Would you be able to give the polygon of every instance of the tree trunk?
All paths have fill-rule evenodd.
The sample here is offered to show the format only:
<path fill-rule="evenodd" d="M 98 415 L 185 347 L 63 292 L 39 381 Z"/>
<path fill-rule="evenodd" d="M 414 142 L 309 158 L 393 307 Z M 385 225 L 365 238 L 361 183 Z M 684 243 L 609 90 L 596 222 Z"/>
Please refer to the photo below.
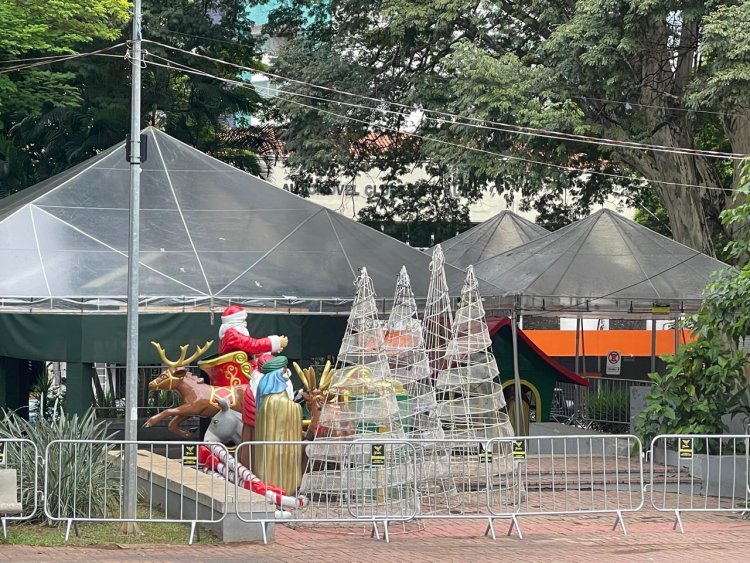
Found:
<path fill-rule="evenodd" d="M 710 256 L 717 256 L 713 241 L 715 235 L 723 230 L 718 217 L 723 205 L 724 195 L 721 190 L 682 186 L 680 183 L 719 189 L 720 185 L 715 173 L 704 157 L 658 152 L 650 155 L 644 153 L 623 155 L 623 160 L 635 168 L 648 180 L 654 180 L 653 187 L 660 197 L 669 216 L 672 233 L 675 240 Z M 672 140 L 672 146 L 688 146 L 677 144 Z"/>
<path fill-rule="evenodd" d="M 739 108 L 731 113 L 724 114 L 723 124 L 733 152 L 740 153 L 746 155 L 750 154 L 750 109 L 743 109 Z M 750 225 L 746 224 L 735 223 L 726 227 L 731 240 L 746 239 L 750 236 Z M 742 166 L 742 161 L 736 160 L 734 166 L 732 188 L 738 188 Z M 728 199 L 727 208 L 733 208 L 743 203 L 745 199 L 744 195 L 733 194 Z"/>
<path fill-rule="evenodd" d="M 726 234 L 718 216 L 726 204 L 726 197 L 716 172 L 707 158 L 693 155 L 654 151 L 650 153 L 631 151 L 620 154 L 621 158 L 648 179 L 659 196 L 669 217 L 673 238 L 677 241 L 710 256 L 717 256 L 714 242 L 719 234 Z M 644 142 L 670 147 L 694 148 L 695 126 L 693 117 L 688 113 L 673 110 L 670 104 L 682 99 L 686 85 L 693 71 L 698 45 L 698 21 L 685 21 L 679 35 L 679 44 L 676 52 L 672 44 L 675 38 L 675 30 L 659 16 L 644 23 L 643 33 L 652 39 L 654 49 L 640 63 L 633 77 L 639 91 L 639 103 L 643 105 L 636 121 L 652 129 Z"/>

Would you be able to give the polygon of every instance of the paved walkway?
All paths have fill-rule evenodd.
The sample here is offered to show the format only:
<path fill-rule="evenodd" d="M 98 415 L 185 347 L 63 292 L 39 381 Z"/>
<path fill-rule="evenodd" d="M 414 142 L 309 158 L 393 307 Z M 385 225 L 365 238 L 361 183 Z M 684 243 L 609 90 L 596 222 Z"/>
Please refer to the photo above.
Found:
<path fill-rule="evenodd" d="M 740 519 L 734 514 L 684 514 L 685 536 L 672 530 L 672 520 L 669 514 L 646 510 L 638 513 L 624 515 L 629 535 L 610 531 L 614 520 L 608 516 L 528 517 L 521 520 L 524 539 L 506 536 L 506 521 L 496 521 L 497 541 L 483 536 L 485 524 L 480 521 L 447 521 L 427 522 L 421 531 L 413 522 L 405 532 L 394 525 L 390 543 L 370 539 L 369 534 L 361 530 L 345 532 L 340 529 L 303 529 L 277 528 L 275 543 L 267 546 L 247 543 L 239 544 L 178 546 L 68 547 L 52 548 L 17 546 L 0 546 L 0 560 L 42 562 L 83 561 L 153 561 L 208 562 L 223 561 L 276 562 L 285 561 L 302 563 L 321 561 L 332 563 L 375 562 L 415 563 L 441 561 L 472 562 L 510 560 L 529 562 L 607 562 L 678 561 L 682 563 L 711 561 L 725 563 L 745 561 L 750 557 L 750 521 Z"/>

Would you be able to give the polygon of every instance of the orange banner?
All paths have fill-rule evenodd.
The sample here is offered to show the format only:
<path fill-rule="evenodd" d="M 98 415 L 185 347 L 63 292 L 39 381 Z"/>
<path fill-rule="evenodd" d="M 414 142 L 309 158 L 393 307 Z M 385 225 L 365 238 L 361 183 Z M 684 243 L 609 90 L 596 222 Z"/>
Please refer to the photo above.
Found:
<path fill-rule="evenodd" d="M 599 331 L 583 331 L 579 339 L 579 354 L 589 356 L 604 356 L 610 351 L 618 351 L 624 356 L 651 356 L 651 330 L 601 330 Z M 525 334 L 540 348 L 548 355 L 554 357 L 574 357 L 576 353 L 576 331 L 562 330 L 524 330 Z M 656 330 L 656 355 L 673 354 L 675 350 L 675 332 L 671 330 Z M 692 340 L 691 330 L 681 330 L 679 336 L 679 344 L 681 345 Z"/>

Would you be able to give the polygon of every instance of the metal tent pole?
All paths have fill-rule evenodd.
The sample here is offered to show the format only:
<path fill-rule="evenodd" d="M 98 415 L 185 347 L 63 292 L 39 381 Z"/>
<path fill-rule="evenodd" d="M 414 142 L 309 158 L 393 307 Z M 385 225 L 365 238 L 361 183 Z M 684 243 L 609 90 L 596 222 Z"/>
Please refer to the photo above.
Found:
<path fill-rule="evenodd" d="M 585 346 L 585 330 L 583 319 L 581 319 L 581 349 L 582 369 L 582 373 L 585 378 L 587 371 L 586 351 Z"/>
<path fill-rule="evenodd" d="M 130 198 L 129 221 L 128 276 L 128 289 L 126 359 L 126 387 L 125 440 L 130 441 L 137 441 L 138 346 L 139 261 L 139 240 L 140 176 L 141 170 L 140 149 L 141 78 L 142 0 L 133 0 L 133 23 L 131 53 L 132 79 L 131 100 L 130 155 Z M 125 446 L 124 487 L 124 518 L 135 519 L 137 512 L 137 448 L 135 444 Z M 140 533 L 137 524 L 125 522 L 120 529 L 120 533 L 130 535 Z"/>
<path fill-rule="evenodd" d="M 579 336 L 580 336 L 578 331 L 581 324 L 581 319 L 580 317 L 576 317 L 576 375 L 580 375 L 581 372 L 579 368 L 578 361 L 578 342 Z"/>
<path fill-rule="evenodd" d="M 651 347 L 651 371 L 652 373 L 656 371 L 656 320 L 655 318 L 652 318 Z"/>
<path fill-rule="evenodd" d="M 514 375 L 515 407 L 515 435 L 522 435 L 521 416 L 521 385 L 519 368 L 518 353 L 517 326 L 516 313 L 515 307 L 512 312 L 511 322 L 512 334 L 513 356 Z M 540 406 L 537 407 L 539 410 Z"/>

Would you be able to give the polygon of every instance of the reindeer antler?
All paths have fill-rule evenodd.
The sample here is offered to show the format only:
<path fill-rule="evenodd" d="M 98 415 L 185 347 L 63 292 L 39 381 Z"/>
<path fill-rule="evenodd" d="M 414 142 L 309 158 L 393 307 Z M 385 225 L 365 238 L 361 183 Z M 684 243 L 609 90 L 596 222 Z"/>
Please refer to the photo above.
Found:
<path fill-rule="evenodd" d="M 307 377 L 311 387 L 311 389 L 316 389 L 317 387 L 317 379 L 315 369 L 311 366 L 309 366 L 307 372 Z"/>
<path fill-rule="evenodd" d="M 325 365 L 320 380 L 320 387 L 321 391 L 326 391 L 330 385 L 333 373 L 332 373 L 330 360 L 328 360 Z"/>
<path fill-rule="evenodd" d="M 157 350 L 162 361 L 168 368 L 169 371 L 173 371 L 177 368 L 188 365 L 203 354 L 213 344 L 213 340 L 209 340 L 204 346 L 200 347 L 196 346 L 196 352 L 188 358 L 186 358 L 187 352 L 189 345 L 184 345 L 180 347 L 180 357 L 175 361 L 169 360 L 166 355 L 166 353 L 161 344 L 153 341 L 151 343 Z"/>
<path fill-rule="evenodd" d="M 312 389 L 307 378 L 307 374 L 297 363 L 293 361 L 292 364 L 295 370 L 303 385 L 307 390 L 307 391 L 311 391 Z"/>
<path fill-rule="evenodd" d="M 183 360 L 183 362 L 179 365 L 188 365 L 199 357 L 207 351 L 213 343 L 213 340 L 208 340 L 204 346 L 200 347 L 196 345 L 196 352 L 188 358 Z M 180 355 L 184 357 L 184 353 Z M 187 348 L 187 346 L 184 347 Z"/>
<path fill-rule="evenodd" d="M 295 362 L 291 362 L 303 385 L 309 393 L 315 390 L 317 384 L 315 371 L 313 367 L 308 367 L 307 369 L 303 369 Z"/>

